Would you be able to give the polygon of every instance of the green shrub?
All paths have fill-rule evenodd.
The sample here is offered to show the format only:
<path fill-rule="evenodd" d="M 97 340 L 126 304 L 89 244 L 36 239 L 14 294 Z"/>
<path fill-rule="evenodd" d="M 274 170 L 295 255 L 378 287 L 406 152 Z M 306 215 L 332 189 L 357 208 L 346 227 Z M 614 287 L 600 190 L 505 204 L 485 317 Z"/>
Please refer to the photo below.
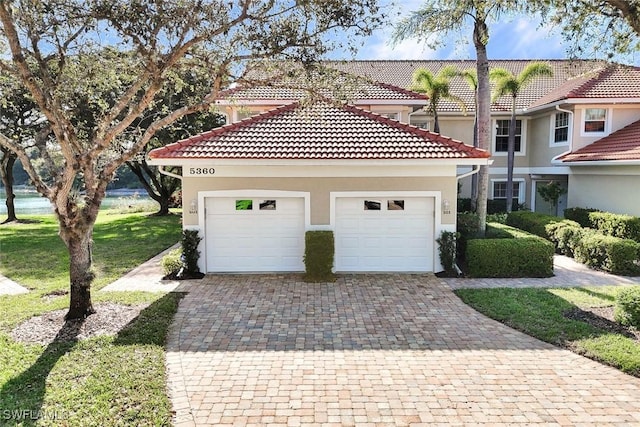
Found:
<path fill-rule="evenodd" d="M 513 227 L 523 230 L 549 240 L 551 239 L 546 230 L 546 226 L 552 223 L 562 221 L 562 218 L 530 211 L 519 211 L 515 212 L 511 212 L 507 217 L 506 224 Z"/>
<path fill-rule="evenodd" d="M 181 244 L 182 245 L 183 261 L 184 268 L 187 274 L 199 273 L 198 261 L 199 259 L 200 253 L 197 248 L 202 239 L 199 235 L 199 230 L 192 230 L 186 229 L 183 230 Z"/>
<path fill-rule="evenodd" d="M 460 212 L 471 212 L 472 210 L 472 206 L 471 199 L 469 198 L 458 198 L 457 201 L 457 211 Z"/>
<path fill-rule="evenodd" d="M 506 199 L 488 199 L 487 202 L 487 214 L 491 214 L 506 213 Z M 523 210 L 525 206 L 519 204 L 517 198 L 512 199 L 512 211 L 516 211 Z"/>
<path fill-rule="evenodd" d="M 466 256 L 468 276 L 475 277 L 548 277 L 553 275 L 553 260 L 554 248 L 552 244 L 544 239 L 511 227 L 495 223 L 491 223 L 487 228 L 489 234 L 504 237 L 506 233 L 513 238 L 497 238 L 473 239 L 468 242 Z"/>
<path fill-rule="evenodd" d="M 575 207 L 573 208 L 568 208 L 564 210 L 564 216 L 566 219 L 575 221 L 583 227 L 592 227 L 589 217 L 590 212 L 598 212 L 598 209 L 589 208 L 585 208 Z"/>
<path fill-rule="evenodd" d="M 631 326 L 640 329 L 640 286 L 636 286 L 632 287 L 624 288 L 617 293 L 614 311 L 614 317 L 616 321 L 624 325 Z"/>
<path fill-rule="evenodd" d="M 590 212 L 589 218 L 593 228 L 598 230 L 604 234 L 625 239 L 630 239 L 640 243 L 640 218 L 628 215 L 623 215 L 604 212 Z"/>
<path fill-rule="evenodd" d="M 558 222 L 553 222 L 546 225 L 545 228 L 546 233 L 554 244 L 558 253 L 570 256 L 573 256 L 573 252 L 571 244 L 572 239 L 575 233 L 577 233 L 583 228 L 577 222 L 565 219 Z"/>
<path fill-rule="evenodd" d="M 166 277 L 167 276 L 176 276 L 182 267 L 182 262 L 181 258 L 182 254 L 182 249 L 178 248 L 170 251 L 161 259 L 161 266 Z"/>
<path fill-rule="evenodd" d="M 332 231 L 307 231 L 305 235 L 305 251 L 304 260 L 306 273 L 304 277 L 305 281 L 312 282 L 330 282 L 336 280 L 332 271 L 334 260 L 334 236 Z"/>
<path fill-rule="evenodd" d="M 439 250 L 440 260 L 443 267 L 445 271 L 450 273 L 455 271 L 456 249 L 456 242 L 458 233 L 451 232 L 447 231 L 443 231 L 440 237 L 436 240 L 439 245 Z"/>
<path fill-rule="evenodd" d="M 487 217 L 487 222 L 506 224 L 507 215 L 505 211 L 504 213 L 500 213 L 488 214 Z"/>
<path fill-rule="evenodd" d="M 640 274 L 640 267 L 638 259 L 638 243 L 634 241 L 606 235 L 591 229 L 582 229 L 580 233 L 573 237 L 572 248 L 575 259 L 580 262 L 592 268 L 606 271 L 614 274 L 629 275 Z"/>
<path fill-rule="evenodd" d="M 462 212 L 457 214 L 457 225 L 456 225 L 458 234 L 457 245 L 457 254 L 459 258 L 463 258 L 466 251 L 466 245 L 468 240 L 478 237 L 480 230 L 480 220 L 477 214 L 469 212 Z"/>

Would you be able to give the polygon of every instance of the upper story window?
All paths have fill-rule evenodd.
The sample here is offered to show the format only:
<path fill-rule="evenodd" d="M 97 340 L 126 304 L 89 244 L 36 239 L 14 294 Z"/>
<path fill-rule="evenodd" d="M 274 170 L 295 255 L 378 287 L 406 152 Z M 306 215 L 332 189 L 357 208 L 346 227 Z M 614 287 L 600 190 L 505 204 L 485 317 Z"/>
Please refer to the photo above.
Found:
<path fill-rule="evenodd" d="M 496 120 L 495 150 L 496 153 L 504 152 L 504 153 L 508 152 L 508 144 L 509 126 L 510 120 Z M 522 120 L 516 120 L 515 143 L 515 152 L 522 152 Z"/>
<path fill-rule="evenodd" d="M 569 113 L 565 112 L 560 112 L 555 114 L 554 125 L 553 144 L 566 144 L 569 140 Z"/>
<path fill-rule="evenodd" d="M 606 129 L 607 115 L 607 110 L 603 108 L 588 108 L 584 110 L 584 115 L 583 132 L 586 134 L 601 133 L 605 133 Z"/>
<path fill-rule="evenodd" d="M 399 113 L 395 112 L 382 112 L 378 114 L 382 115 L 381 116 L 394 120 L 399 120 Z"/>

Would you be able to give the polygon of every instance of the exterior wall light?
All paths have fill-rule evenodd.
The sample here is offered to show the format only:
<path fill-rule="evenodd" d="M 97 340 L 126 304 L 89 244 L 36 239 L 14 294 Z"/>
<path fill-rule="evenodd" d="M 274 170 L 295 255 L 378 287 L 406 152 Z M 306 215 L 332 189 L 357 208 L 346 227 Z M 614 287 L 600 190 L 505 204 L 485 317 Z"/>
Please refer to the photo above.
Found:
<path fill-rule="evenodd" d="M 445 214 L 451 214 L 451 208 L 450 203 L 448 199 L 444 199 L 442 203 L 442 213 Z"/>
<path fill-rule="evenodd" d="M 198 212 L 198 203 L 196 199 L 192 199 L 189 206 L 189 213 L 192 214 L 197 214 Z"/>

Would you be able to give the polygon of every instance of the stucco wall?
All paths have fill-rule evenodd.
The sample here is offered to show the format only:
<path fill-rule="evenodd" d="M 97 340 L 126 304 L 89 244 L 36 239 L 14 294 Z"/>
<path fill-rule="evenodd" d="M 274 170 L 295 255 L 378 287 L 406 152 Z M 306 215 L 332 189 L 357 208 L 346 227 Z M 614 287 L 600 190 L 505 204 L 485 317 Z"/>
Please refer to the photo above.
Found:
<path fill-rule="evenodd" d="M 588 207 L 610 212 L 640 216 L 640 166 L 628 166 L 630 167 L 607 168 L 603 167 L 601 171 L 596 168 L 590 170 L 576 167 L 572 168 L 580 173 L 569 175 L 568 207 Z"/>
<path fill-rule="evenodd" d="M 187 212 L 191 200 L 197 199 L 198 191 L 232 190 L 237 189 L 300 191 L 310 192 L 311 204 L 311 225 L 330 225 L 330 192 L 347 191 L 440 191 L 442 195 L 442 200 L 448 199 L 451 204 L 451 213 L 442 215 L 442 224 L 455 224 L 455 204 L 457 187 L 455 177 L 382 177 L 360 178 L 301 178 L 297 177 L 285 178 L 238 178 L 228 177 L 192 178 L 186 177 L 183 182 L 184 226 L 194 226 L 198 224 L 198 215 Z M 435 209 L 442 209 L 437 205 Z"/>
<path fill-rule="evenodd" d="M 529 126 L 528 135 L 529 139 L 528 150 L 529 166 L 534 168 L 545 167 L 549 167 L 553 158 L 569 150 L 569 143 L 556 145 L 551 144 L 552 133 L 551 132 L 552 121 L 555 117 L 556 110 L 553 110 L 544 115 L 535 117 L 529 121 Z"/>

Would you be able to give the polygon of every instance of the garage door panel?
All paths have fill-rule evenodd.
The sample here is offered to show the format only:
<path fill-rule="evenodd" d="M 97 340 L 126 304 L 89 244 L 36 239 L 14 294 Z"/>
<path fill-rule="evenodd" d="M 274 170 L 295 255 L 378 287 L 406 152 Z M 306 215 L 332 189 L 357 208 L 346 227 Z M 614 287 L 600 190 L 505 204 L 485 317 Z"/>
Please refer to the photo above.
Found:
<path fill-rule="evenodd" d="M 337 198 L 335 206 L 336 228 L 336 271 L 433 271 L 434 222 L 433 218 L 434 198 L 407 198 L 399 197 L 387 198 L 370 197 L 366 198 Z M 365 200 L 373 200 L 380 202 L 381 210 L 365 210 Z"/>
<path fill-rule="evenodd" d="M 206 198 L 206 219 L 207 271 L 212 272 L 290 271 L 304 271 L 302 259 L 304 251 L 304 198 L 256 198 L 244 197 Z M 247 208 L 246 200 L 252 200 L 252 209 L 236 210 L 236 205 Z M 260 205 L 272 207 L 275 199 L 275 209 L 260 210 Z"/>

